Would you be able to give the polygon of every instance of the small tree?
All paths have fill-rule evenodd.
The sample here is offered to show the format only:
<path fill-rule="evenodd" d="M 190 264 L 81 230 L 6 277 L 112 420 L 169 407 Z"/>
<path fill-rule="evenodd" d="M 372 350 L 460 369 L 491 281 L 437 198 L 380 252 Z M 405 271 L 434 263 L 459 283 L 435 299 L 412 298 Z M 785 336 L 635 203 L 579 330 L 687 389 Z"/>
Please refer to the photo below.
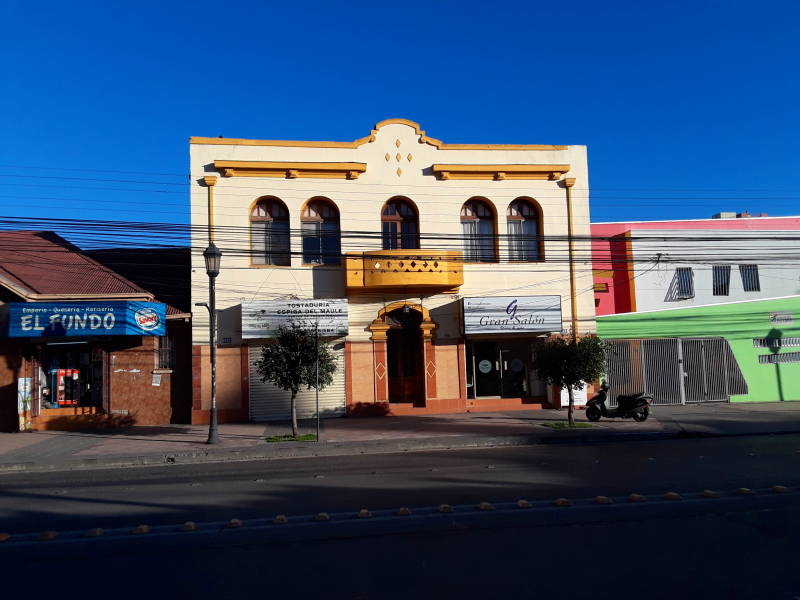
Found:
<path fill-rule="evenodd" d="M 557 337 L 547 340 L 536 352 L 534 367 L 542 380 L 549 384 L 557 385 L 568 390 L 569 401 L 568 416 L 569 425 L 574 427 L 574 399 L 573 390 L 579 388 L 600 378 L 605 372 L 605 343 L 595 336 L 591 335 L 582 337 L 576 340 Z"/>
<path fill-rule="evenodd" d="M 256 361 L 255 366 L 263 382 L 269 382 L 286 391 L 291 392 L 291 420 L 293 438 L 298 436 L 296 396 L 302 386 L 312 389 L 318 386 L 320 390 L 331 384 L 336 368 L 336 360 L 328 344 L 321 341 L 314 330 L 308 331 L 295 324 L 280 328 L 275 339 L 263 346 L 261 358 Z M 318 360 L 318 374 L 316 369 Z"/>

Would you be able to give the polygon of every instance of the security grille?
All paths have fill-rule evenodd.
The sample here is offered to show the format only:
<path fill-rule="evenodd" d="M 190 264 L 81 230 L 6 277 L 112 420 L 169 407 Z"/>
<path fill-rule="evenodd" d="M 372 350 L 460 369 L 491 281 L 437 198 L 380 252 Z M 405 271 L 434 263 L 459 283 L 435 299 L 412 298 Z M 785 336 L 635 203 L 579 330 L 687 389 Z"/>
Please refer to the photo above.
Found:
<path fill-rule="evenodd" d="M 255 366 L 261 355 L 261 345 L 254 344 L 249 346 L 249 384 L 250 418 L 253 422 L 288 420 L 290 416 L 290 393 L 279 388 L 270 383 L 262 382 Z M 337 368 L 331 385 L 319 391 L 320 415 L 323 418 L 343 415 L 345 411 L 345 373 L 344 340 L 338 339 L 331 342 L 332 350 L 337 362 Z M 311 418 L 316 415 L 316 405 L 315 390 L 304 387 L 297 393 L 297 415 L 299 419 Z"/>
<path fill-rule="evenodd" d="M 784 347 L 795 347 L 800 346 L 800 337 L 788 337 L 786 338 L 757 338 L 753 339 L 753 346 L 756 348 L 763 348 L 776 349 Z"/>
<path fill-rule="evenodd" d="M 728 296 L 729 294 L 731 269 L 730 265 L 715 265 L 712 270 L 713 276 L 713 296 Z"/>
<path fill-rule="evenodd" d="M 758 360 L 760 364 L 772 364 L 789 363 L 800 362 L 800 352 L 791 352 L 787 353 L 763 355 L 758 356 Z"/>
<path fill-rule="evenodd" d="M 677 297 L 679 298 L 686 299 L 694 297 L 693 272 L 691 268 L 685 267 L 680 267 L 676 269 L 677 291 Z"/>
<path fill-rule="evenodd" d="M 730 395 L 747 394 L 747 385 L 727 341 L 721 338 L 655 338 L 651 339 L 611 340 L 607 353 L 607 368 L 609 387 L 609 404 L 615 406 L 618 395 L 646 392 L 653 394 L 655 405 L 668 405 L 729 400 Z"/>
<path fill-rule="evenodd" d="M 756 292 L 760 291 L 760 283 L 758 269 L 758 265 L 752 264 L 746 265 L 739 265 L 739 268 L 742 281 L 743 289 L 746 292 Z"/>

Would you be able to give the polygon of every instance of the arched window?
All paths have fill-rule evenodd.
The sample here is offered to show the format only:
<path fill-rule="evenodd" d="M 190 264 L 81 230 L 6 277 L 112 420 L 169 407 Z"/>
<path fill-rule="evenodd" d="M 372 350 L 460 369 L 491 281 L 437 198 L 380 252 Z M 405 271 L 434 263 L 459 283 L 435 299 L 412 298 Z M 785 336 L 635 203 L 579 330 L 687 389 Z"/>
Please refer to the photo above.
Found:
<path fill-rule="evenodd" d="M 419 249 L 419 227 L 417 210 L 410 201 L 400 198 L 396 198 L 388 201 L 384 206 L 381 217 L 382 225 L 382 246 L 383 250 L 400 249 Z"/>
<path fill-rule="evenodd" d="M 312 199 L 306 205 L 301 215 L 301 228 L 303 252 L 303 263 L 310 264 L 317 264 L 336 265 L 340 264 L 341 244 L 340 232 L 339 211 L 333 203 L 326 199 Z"/>
<path fill-rule="evenodd" d="M 524 198 L 519 198 L 510 203 L 507 213 L 509 256 L 509 260 L 524 261 L 537 261 L 542 260 L 540 226 L 540 217 L 538 208 L 531 200 Z"/>
<path fill-rule="evenodd" d="M 495 239 L 495 216 L 492 207 L 485 201 L 481 199 L 471 199 L 462 206 L 461 213 L 462 232 L 464 240 L 464 260 L 471 262 L 491 262 L 496 261 Z"/>
<path fill-rule="evenodd" d="M 289 214 L 285 205 L 279 199 L 267 197 L 259 200 L 253 207 L 250 215 L 251 237 L 251 264 L 264 265 L 291 266 L 291 260 L 289 225 Z"/>

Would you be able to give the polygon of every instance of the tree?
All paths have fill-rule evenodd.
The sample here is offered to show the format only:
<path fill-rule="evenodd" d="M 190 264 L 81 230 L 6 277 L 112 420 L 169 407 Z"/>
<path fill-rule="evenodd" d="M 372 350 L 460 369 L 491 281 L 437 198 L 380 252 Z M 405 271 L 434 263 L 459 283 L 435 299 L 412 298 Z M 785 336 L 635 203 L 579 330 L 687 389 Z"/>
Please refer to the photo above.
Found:
<path fill-rule="evenodd" d="M 537 348 L 534 363 L 534 367 L 542 380 L 549 384 L 557 385 L 568 390 L 569 401 L 568 416 L 569 425 L 574 427 L 574 399 L 573 390 L 599 379 L 605 372 L 605 343 L 595 336 L 591 335 L 575 339 L 568 339 L 561 337 L 554 337 L 546 341 L 541 347 Z"/>
<path fill-rule="evenodd" d="M 296 397 L 301 387 L 322 389 L 331 384 L 337 367 L 334 355 L 328 344 L 322 341 L 314 330 L 309 331 L 295 324 L 279 328 L 276 338 L 263 346 L 261 357 L 256 361 L 255 366 L 263 382 L 269 382 L 286 391 L 291 392 L 291 420 L 293 438 L 298 436 Z M 316 367 L 318 361 L 318 374 Z"/>

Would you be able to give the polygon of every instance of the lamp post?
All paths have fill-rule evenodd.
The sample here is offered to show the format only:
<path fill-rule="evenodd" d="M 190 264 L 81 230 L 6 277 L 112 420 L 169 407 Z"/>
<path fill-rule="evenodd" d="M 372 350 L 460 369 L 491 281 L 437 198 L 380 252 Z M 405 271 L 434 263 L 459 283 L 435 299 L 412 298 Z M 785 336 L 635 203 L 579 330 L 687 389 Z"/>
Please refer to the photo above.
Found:
<path fill-rule="evenodd" d="M 215 444 L 219 442 L 218 430 L 216 396 L 216 318 L 215 295 L 215 280 L 219 273 L 222 253 L 212 241 L 203 253 L 207 273 L 209 280 L 209 303 L 198 303 L 198 305 L 205 305 L 209 312 L 210 353 L 211 373 L 211 404 L 208 444 Z"/>

